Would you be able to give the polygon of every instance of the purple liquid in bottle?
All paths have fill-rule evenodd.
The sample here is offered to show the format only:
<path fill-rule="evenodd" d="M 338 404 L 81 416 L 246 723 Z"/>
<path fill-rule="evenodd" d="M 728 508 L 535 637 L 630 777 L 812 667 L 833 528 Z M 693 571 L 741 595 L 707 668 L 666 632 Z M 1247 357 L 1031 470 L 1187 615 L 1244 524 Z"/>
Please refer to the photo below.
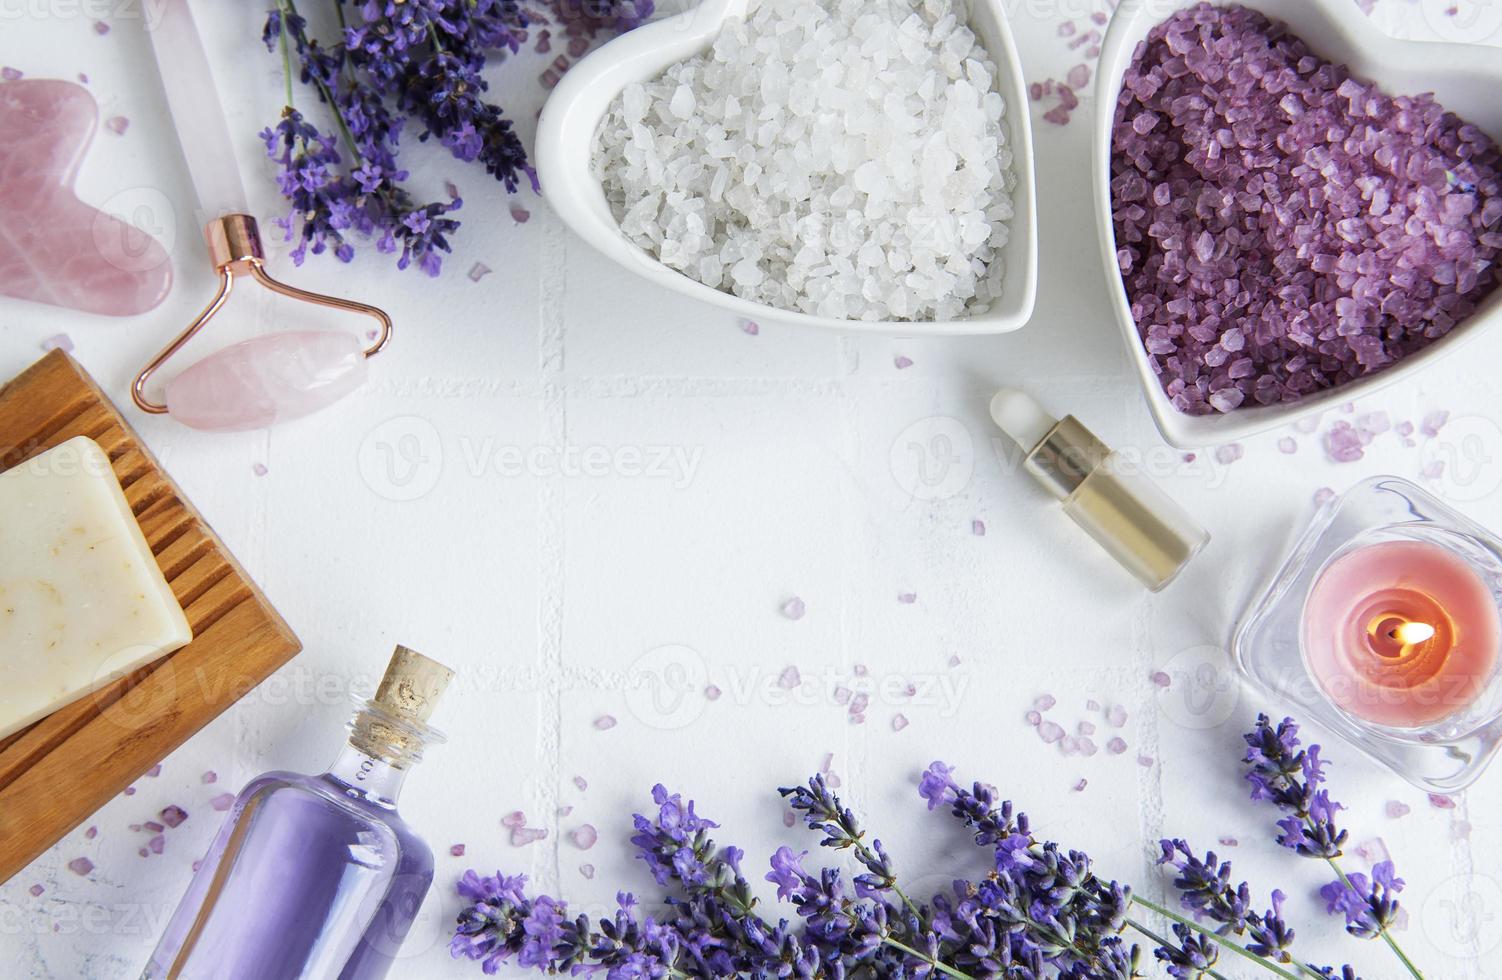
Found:
<path fill-rule="evenodd" d="M 386 976 L 434 878 L 432 851 L 401 819 L 394 804 L 404 776 L 424 743 L 442 738 L 420 721 L 402 718 L 371 702 L 353 720 L 350 742 L 329 772 L 316 776 L 271 771 L 251 781 L 241 792 L 160 941 L 141 980 L 379 980 Z"/>

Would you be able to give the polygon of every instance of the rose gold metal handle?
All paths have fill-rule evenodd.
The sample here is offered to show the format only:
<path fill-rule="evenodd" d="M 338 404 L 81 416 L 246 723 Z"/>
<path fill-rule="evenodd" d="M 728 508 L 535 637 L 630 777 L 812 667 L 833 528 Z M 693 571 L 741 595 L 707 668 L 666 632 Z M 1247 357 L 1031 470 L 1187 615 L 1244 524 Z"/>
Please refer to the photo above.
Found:
<path fill-rule="evenodd" d="M 210 222 L 205 231 L 210 257 L 218 276 L 218 287 L 210 302 L 187 327 L 153 358 L 136 376 L 131 388 L 132 400 L 142 411 L 152 414 L 164 414 L 169 410 L 166 405 L 152 401 L 145 395 L 145 388 L 151 377 L 189 342 L 226 304 L 233 290 L 236 277 L 248 275 L 266 289 L 294 300 L 375 318 L 380 325 L 377 337 L 364 353 L 368 359 L 383 350 L 389 343 L 393 330 L 393 324 L 388 314 L 373 305 L 301 289 L 276 279 L 264 270 L 264 252 L 255 218 L 245 214 L 230 214 Z"/>

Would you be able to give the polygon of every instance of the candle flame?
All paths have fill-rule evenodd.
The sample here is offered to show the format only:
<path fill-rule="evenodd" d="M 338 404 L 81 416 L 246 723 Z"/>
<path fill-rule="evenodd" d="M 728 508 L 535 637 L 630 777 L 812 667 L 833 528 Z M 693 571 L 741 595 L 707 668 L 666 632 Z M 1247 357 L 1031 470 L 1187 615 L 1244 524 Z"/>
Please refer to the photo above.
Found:
<path fill-rule="evenodd" d="M 1436 632 L 1435 628 L 1429 624 L 1420 622 L 1404 622 L 1393 630 L 1390 635 L 1395 639 L 1406 646 L 1425 642 L 1433 637 Z"/>

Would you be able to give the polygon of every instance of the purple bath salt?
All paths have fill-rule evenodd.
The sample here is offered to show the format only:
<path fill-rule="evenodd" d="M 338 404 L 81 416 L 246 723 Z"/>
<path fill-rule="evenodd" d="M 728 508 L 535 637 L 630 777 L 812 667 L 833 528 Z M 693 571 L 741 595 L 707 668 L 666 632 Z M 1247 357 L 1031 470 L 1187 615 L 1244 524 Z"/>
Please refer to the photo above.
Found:
<path fill-rule="evenodd" d="M 587 790 L 588 786 L 588 782 L 584 777 L 575 775 L 572 781 L 578 790 L 582 792 Z"/>
<path fill-rule="evenodd" d="M 228 793 L 224 793 L 216 796 L 209 801 L 213 810 L 222 812 L 230 809 L 234 802 L 235 798 L 233 794 Z"/>
<path fill-rule="evenodd" d="M 1031 727 L 1036 727 L 1042 723 L 1042 715 L 1036 710 L 1029 710 L 1025 715 L 1025 720 Z"/>
<path fill-rule="evenodd" d="M 1161 671 L 1154 671 L 1150 676 L 1151 682 L 1157 687 L 1166 689 L 1170 687 L 1172 683 L 1172 678 L 1167 672 Z"/>
<path fill-rule="evenodd" d="M 1285 436 L 1279 439 L 1277 445 L 1280 452 L 1284 454 L 1292 454 L 1296 453 L 1298 446 L 1294 438 Z"/>
<path fill-rule="evenodd" d="M 76 874 L 82 876 L 86 876 L 94 869 L 94 865 L 92 861 L 85 857 L 79 857 L 69 861 L 67 867 Z"/>
<path fill-rule="evenodd" d="M 1152 30 L 1127 74 L 1114 120 L 1111 188 L 1118 262 L 1140 336 L 1166 395 L 1185 414 L 1207 414 L 1291 401 L 1381 371 L 1447 334 L 1502 282 L 1502 151 L 1479 129 L 1445 110 L 1429 95 L 1393 97 L 1311 52 L 1305 43 L 1255 10 L 1199 4 L 1176 14 Z M 1342 436 L 1342 455 L 1355 455 Z"/>
<path fill-rule="evenodd" d="M 614 728 L 617 724 L 617 720 L 613 715 L 606 714 L 596 719 L 593 724 L 593 727 L 601 731 L 605 731 Z"/>
<path fill-rule="evenodd" d="M 892 728 L 894 732 L 899 732 L 905 729 L 909 725 L 909 721 L 903 714 L 899 713 L 892 718 Z"/>
<path fill-rule="evenodd" d="M 1106 744 L 1106 748 L 1107 752 L 1113 755 L 1119 755 L 1124 753 L 1128 746 L 1124 739 L 1118 736 L 1113 736 Z"/>
<path fill-rule="evenodd" d="M 526 846 L 544 839 L 549 835 L 546 829 L 520 827 L 512 829 L 510 839 L 512 846 Z"/>
<path fill-rule="evenodd" d="M 806 604 L 802 598 L 794 596 L 784 602 L 781 608 L 782 614 L 787 618 L 794 621 L 802 619 L 806 612 Z"/>
<path fill-rule="evenodd" d="M 789 828 L 795 826 L 797 822 L 797 815 L 795 811 L 787 810 L 783 816 L 784 825 Z"/>
<path fill-rule="evenodd" d="M 1393 800 L 1386 803 L 1385 812 L 1388 817 L 1394 819 L 1402 818 L 1411 812 L 1411 808 L 1406 804 L 1400 801 Z"/>
<path fill-rule="evenodd" d="M 175 805 L 170 805 L 161 811 L 161 821 L 169 828 L 175 828 L 179 826 L 188 819 L 188 813 L 180 807 Z"/>
<path fill-rule="evenodd" d="M 1037 711 L 1047 711 L 1053 708 L 1057 702 L 1055 697 L 1051 694 L 1044 693 L 1035 699 L 1033 706 Z"/>
<path fill-rule="evenodd" d="M 43 894 L 45 890 L 41 884 L 32 884 L 28 890 L 33 897 L 37 897 Z"/>
<path fill-rule="evenodd" d="M 451 845 L 449 851 L 452 857 L 464 857 L 466 850 L 466 846 L 462 843 Z"/>
<path fill-rule="evenodd" d="M 1042 740 L 1050 744 L 1058 742 L 1066 736 L 1062 727 L 1056 723 L 1051 721 L 1043 721 L 1038 727 L 1038 733 Z"/>
<path fill-rule="evenodd" d="M 914 604 L 917 599 L 917 594 L 912 592 L 905 592 L 899 594 L 897 598 L 900 604 Z"/>
<path fill-rule="evenodd" d="M 777 683 L 779 687 L 787 690 L 791 690 L 799 686 L 801 682 L 801 674 L 796 666 L 787 666 L 779 677 Z"/>
<path fill-rule="evenodd" d="M 512 829 L 526 826 L 526 818 L 523 812 L 518 810 L 507 814 L 501 818 L 500 822 L 502 826 Z"/>
<path fill-rule="evenodd" d="M 1424 435 L 1432 438 L 1438 436 L 1441 429 L 1447 423 L 1450 413 L 1444 409 L 1427 413 L 1422 421 L 1420 430 Z"/>
<path fill-rule="evenodd" d="M 704 695 L 707 700 L 714 701 L 719 699 L 722 695 L 722 691 L 717 685 L 711 684 L 704 689 Z"/>
<path fill-rule="evenodd" d="M 598 832 L 592 825 L 585 823 L 570 833 L 570 838 L 576 847 L 582 850 L 587 850 L 593 847 L 598 841 Z"/>
<path fill-rule="evenodd" d="M 1117 704 L 1112 704 L 1106 711 L 1106 720 L 1112 727 L 1117 728 L 1123 727 L 1128 719 L 1128 713 L 1124 706 Z"/>

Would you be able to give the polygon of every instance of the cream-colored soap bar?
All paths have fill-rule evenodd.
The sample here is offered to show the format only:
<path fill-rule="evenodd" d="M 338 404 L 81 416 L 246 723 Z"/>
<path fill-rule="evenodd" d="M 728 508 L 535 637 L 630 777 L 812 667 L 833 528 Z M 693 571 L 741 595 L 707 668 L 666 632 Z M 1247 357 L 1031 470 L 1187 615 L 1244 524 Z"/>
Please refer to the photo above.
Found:
<path fill-rule="evenodd" d="M 191 641 L 191 630 L 132 513 L 104 451 L 90 439 L 79 436 L 0 474 L 0 738 L 8 735 Z"/>

